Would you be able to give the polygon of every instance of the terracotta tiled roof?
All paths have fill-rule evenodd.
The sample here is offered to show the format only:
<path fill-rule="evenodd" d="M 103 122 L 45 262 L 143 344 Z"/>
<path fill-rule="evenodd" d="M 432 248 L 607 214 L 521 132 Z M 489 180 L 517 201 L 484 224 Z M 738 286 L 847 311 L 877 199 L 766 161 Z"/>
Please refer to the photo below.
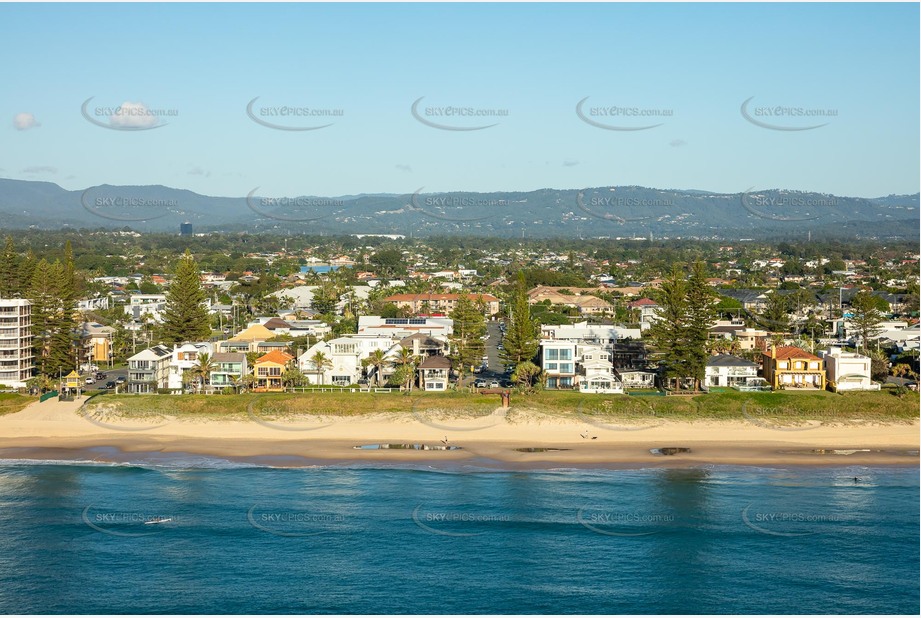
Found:
<path fill-rule="evenodd" d="M 793 346 L 781 346 L 776 348 L 776 358 L 781 360 L 792 359 L 822 360 L 819 357 L 805 351 L 800 348 Z"/>
<path fill-rule="evenodd" d="M 449 293 L 441 294 L 416 294 L 405 293 L 389 296 L 383 300 L 390 302 L 397 301 L 421 301 L 444 300 L 458 300 L 462 295 L 472 299 L 477 299 L 481 298 L 483 301 L 490 302 L 498 301 L 498 298 L 489 294 L 453 294 Z"/>
<path fill-rule="evenodd" d="M 281 365 L 285 365 L 295 358 L 289 354 L 278 350 L 274 350 L 256 359 L 256 363 L 264 363 L 269 362 Z"/>

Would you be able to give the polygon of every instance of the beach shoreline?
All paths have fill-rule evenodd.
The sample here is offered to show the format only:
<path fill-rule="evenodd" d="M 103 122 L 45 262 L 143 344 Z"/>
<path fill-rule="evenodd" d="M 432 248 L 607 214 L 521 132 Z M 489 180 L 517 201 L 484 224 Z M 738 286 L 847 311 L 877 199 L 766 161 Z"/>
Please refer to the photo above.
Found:
<path fill-rule="evenodd" d="M 101 419 L 81 416 L 80 403 L 49 401 L 0 418 L 0 459 L 91 460 L 125 462 L 148 453 L 166 457 L 181 453 L 243 461 L 255 461 L 279 467 L 339 464 L 418 464 L 471 465 L 517 469 L 559 467 L 678 467 L 708 465 L 786 466 L 919 465 L 919 423 L 817 424 L 781 428 L 758 421 L 722 421 L 678 422 L 655 419 L 655 424 L 611 425 L 587 419 L 537 416 L 524 422 L 512 422 L 499 411 L 487 417 L 440 420 L 413 416 L 398 418 L 382 415 L 342 418 L 313 418 L 282 422 L 254 417 L 244 421 Z M 354 448 L 371 445 L 425 445 L 432 450 Z M 652 449 L 691 449 L 673 454 L 653 454 Z"/>

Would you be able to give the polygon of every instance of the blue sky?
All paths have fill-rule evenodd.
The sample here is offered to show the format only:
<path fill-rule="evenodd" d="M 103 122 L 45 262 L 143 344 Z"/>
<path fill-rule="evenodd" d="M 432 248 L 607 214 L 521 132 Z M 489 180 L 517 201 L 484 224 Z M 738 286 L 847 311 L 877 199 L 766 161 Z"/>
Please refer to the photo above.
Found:
<path fill-rule="evenodd" d="M 919 191 L 919 8 L 917 4 L 518 4 L 46 5 L 0 4 L 0 34 L 6 58 L 0 109 L 0 173 L 1 177 L 51 181 L 71 190 L 102 184 L 162 184 L 210 195 L 242 196 L 258 186 L 262 195 L 330 195 L 462 190 L 481 191 L 626 185 L 738 192 L 751 188 L 786 188 L 865 197 Z M 342 115 L 319 117 L 267 116 L 267 111 L 284 107 L 340 111 Z M 507 112 L 498 117 L 435 116 L 445 107 Z M 255 97 L 254 117 L 286 127 L 332 125 L 312 131 L 276 130 L 249 118 L 245 107 Z M 576 105 L 587 97 L 581 112 L 591 121 L 621 128 L 656 127 L 642 130 L 610 130 L 591 125 L 576 114 Z M 108 113 L 121 105 L 123 110 L 173 110 L 157 117 Z M 157 129 L 115 130 L 137 122 L 157 122 Z M 424 121 L 457 128 L 498 124 L 476 131 L 443 130 Z M 611 107 L 638 109 L 653 116 L 629 116 Z M 809 118 L 779 107 L 821 111 Z M 745 111 L 762 127 L 742 116 L 741 105 L 753 96 Z M 80 108 L 90 97 L 86 119 Z M 416 116 L 410 109 L 421 96 Z"/>

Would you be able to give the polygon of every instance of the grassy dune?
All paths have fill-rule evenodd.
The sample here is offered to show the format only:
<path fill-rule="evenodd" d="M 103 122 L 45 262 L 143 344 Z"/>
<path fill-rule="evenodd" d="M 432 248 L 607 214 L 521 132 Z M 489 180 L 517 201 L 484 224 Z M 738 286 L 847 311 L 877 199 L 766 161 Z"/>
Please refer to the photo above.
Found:
<path fill-rule="evenodd" d="M 17 412 L 21 410 L 31 403 L 37 401 L 37 398 L 13 393 L 0 393 L 0 416 Z"/>
<path fill-rule="evenodd" d="M 630 422 L 711 420 L 764 422 L 793 425 L 815 421 L 826 423 L 910 423 L 919 418 L 919 399 L 915 393 L 899 398 L 886 391 L 839 395 L 828 392 L 722 393 L 696 396 L 636 397 L 621 395 L 583 395 L 578 393 L 545 391 L 529 395 L 512 394 L 510 420 L 533 413 L 577 420 L 591 419 L 608 422 Z M 420 415 L 427 418 L 472 417 L 488 414 L 500 405 L 500 396 L 462 393 L 431 393 L 415 392 L 410 396 L 391 393 L 343 393 L 209 395 L 107 395 L 96 397 L 87 404 L 91 412 L 128 418 L 180 418 L 192 420 L 248 420 L 253 415 L 266 420 L 295 417 L 358 416 L 376 414 L 411 417 Z M 4 409 L 5 399 L 0 398 L 0 414 Z"/>

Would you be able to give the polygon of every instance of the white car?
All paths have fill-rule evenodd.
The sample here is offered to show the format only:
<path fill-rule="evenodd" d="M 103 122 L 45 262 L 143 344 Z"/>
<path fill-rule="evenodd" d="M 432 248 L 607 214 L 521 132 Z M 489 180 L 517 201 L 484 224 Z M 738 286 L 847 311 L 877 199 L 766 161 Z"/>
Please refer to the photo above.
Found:
<path fill-rule="evenodd" d="M 85 384 L 89 385 L 94 384 L 95 384 L 95 380 L 92 376 L 88 376 L 85 380 Z"/>

